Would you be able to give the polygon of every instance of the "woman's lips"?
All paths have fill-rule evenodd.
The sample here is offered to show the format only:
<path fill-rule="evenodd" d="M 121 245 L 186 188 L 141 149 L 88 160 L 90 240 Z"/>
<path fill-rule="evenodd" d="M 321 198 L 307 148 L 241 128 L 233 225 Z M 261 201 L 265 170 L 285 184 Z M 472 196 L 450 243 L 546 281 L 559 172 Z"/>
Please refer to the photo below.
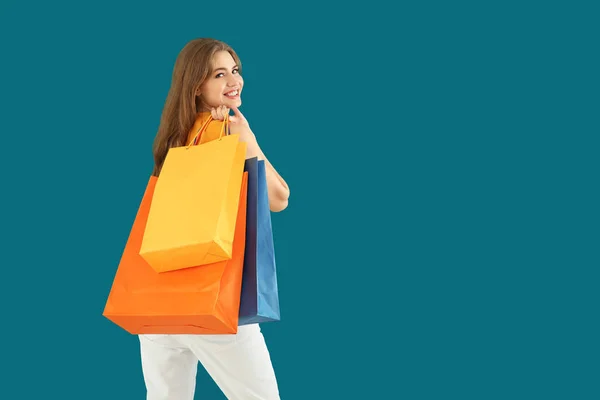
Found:
<path fill-rule="evenodd" d="M 228 92 L 223 95 L 226 97 L 232 99 L 238 98 L 239 96 L 239 90 L 236 89 Z"/>

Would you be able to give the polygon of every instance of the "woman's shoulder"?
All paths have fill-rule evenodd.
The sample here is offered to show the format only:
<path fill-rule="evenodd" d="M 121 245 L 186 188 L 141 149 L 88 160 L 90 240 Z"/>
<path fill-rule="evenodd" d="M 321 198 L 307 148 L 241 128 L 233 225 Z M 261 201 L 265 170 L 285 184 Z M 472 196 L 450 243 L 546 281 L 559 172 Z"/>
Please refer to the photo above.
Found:
<path fill-rule="evenodd" d="M 199 139 L 198 144 L 205 143 L 219 138 L 223 126 L 223 122 L 216 120 L 212 120 L 205 126 L 210 117 L 210 113 L 206 112 L 201 112 L 203 113 L 199 113 L 194 124 L 192 128 L 188 134 L 188 139 L 187 143 L 190 143 L 196 135 L 200 129 L 204 128 L 204 129 L 200 136 L 200 141 Z"/>

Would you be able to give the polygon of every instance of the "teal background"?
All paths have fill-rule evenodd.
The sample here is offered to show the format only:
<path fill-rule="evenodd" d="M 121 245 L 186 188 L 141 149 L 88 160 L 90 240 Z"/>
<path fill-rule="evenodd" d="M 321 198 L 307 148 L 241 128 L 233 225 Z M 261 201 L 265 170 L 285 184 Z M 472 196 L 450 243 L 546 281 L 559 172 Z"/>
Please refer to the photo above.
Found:
<path fill-rule="evenodd" d="M 163 5 L 149 3 L 4 1 L 0 6 L 0 116 L 2 184 L 1 297 L 3 358 L 2 398 L 33 399 L 54 395 L 62 399 L 144 399 L 138 341 L 100 315 L 152 166 L 151 148 L 177 53 L 189 39 L 207 36 L 227 41 L 241 55 L 246 83 L 242 108 L 268 157 L 291 185 L 290 208 L 273 216 L 279 278 L 282 322 L 263 325 L 284 399 L 598 399 L 598 266 L 598 8 L 591 2 L 416 2 L 412 5 L 387 3 L 173 2 Z M 217 387 L 200 368 L 196 398 L 223 399 Z"/>

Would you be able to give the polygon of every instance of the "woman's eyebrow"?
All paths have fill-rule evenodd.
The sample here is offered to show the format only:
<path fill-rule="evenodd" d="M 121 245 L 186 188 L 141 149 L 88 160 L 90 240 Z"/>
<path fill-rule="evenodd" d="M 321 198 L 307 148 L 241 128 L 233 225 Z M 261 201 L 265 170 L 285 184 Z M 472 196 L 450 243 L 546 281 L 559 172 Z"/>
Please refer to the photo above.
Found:
<path fill-rule="evenodd" d="M 219 68 L 214 69 L 213 72 L 222 71 L 220 70 L 224 71 L 227 71 L 227 69 L 223 67 L 219 67 Z M 238 65 L 235 65 L 231 68 L 233 69 L 238 68 Z"/>

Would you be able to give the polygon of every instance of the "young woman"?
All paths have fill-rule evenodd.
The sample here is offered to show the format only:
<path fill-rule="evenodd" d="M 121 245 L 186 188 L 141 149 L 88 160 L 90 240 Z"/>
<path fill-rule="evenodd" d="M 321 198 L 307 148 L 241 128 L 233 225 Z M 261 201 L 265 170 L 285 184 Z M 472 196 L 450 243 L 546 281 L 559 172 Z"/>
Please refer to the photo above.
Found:
<path fill-rule="evenodd" d="M 153 148 L 155 166 L 153 174 L 158 177 L 169 148 L 188 145 L 198 130 L 209 117 L 213 118 L 200 138 L 198 144 L 217 139 L 225 116 L 232 112 L 229 125 L 231 134 L 240 134 L 240 140 L 247 142 L 247 158 L 257 157 L 265 162 L 270 209 L 275 212 L 283 211 L 287 206 L 290 191 L 287 184 L 265 157 L 248 122 L 239 110 L 244 81 L 241 75 L 241 62 L 233 49 L 221 41 L 205 38 L 190 41 L 181 51 L 175 63 L 170 90 L 167 97 Z M 202 364 L 229 400 L 245 400 L 253 399 L 270 400 L 279 399 L 278 387 L 267 346 L 258 324 L 240 326 L 236 335 L 161 335 L 153 334 L 139 335 L 143 376 L 147 390 L 147 400 L 193 400 L 198 362 Z"/>

